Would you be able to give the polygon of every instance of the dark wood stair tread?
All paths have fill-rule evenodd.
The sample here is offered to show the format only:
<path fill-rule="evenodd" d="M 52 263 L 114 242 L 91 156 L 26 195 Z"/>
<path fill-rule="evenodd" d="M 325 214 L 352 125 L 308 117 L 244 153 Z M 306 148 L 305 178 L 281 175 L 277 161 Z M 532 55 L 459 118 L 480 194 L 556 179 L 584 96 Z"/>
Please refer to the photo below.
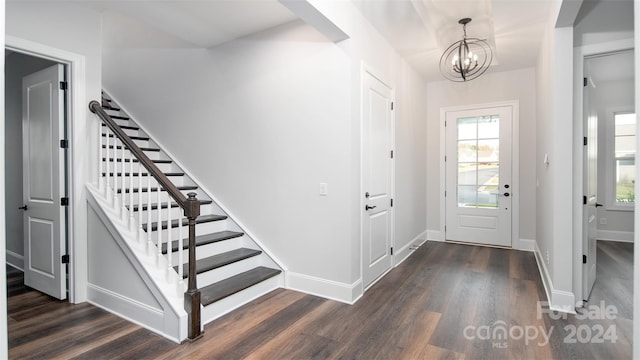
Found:
<path fill-rule="evenodd" d="M 230 231 L 226 230 L 224 231 L 218 232 L 197 236 L 196 237 L 196 247 L 205 245 L 221 241 L 235 238 L 240 237 L 245 234 L 241 232 Z M 179 242 L 176 240 L 172 242 L 172 252 L 178 252 Z M 183 250 L 188 249 L 188 237 L 183 240 Z M 162 243 L 162 253 L 165 254 L 167 253 L 167 243 Z"/>
<path fill-rule="evenodd" d="M 135 136 L 129 136 L 131 139 L 136 140 L 145 141 L 149 141 L 150 139 L 149 137 Z M 113 138 L 114 137 L 113 134 L 109 134 L 109 138 Z M 103 132 L 102 137 L 106 137 L 106 134 L 104 133 Z"/>
<path fill-rule="evenodd" d="M 150 160 L 154 163 L 161 163 L 167 164 L 172 163 L 172 160 L 166 159 L 152 159 Z M 116 162 L 122 162 L 122 159 L 120 158 L 116 158 Z M 127 158 L 126 157 L 125 162 L 131 162 L 131 159 Z M 133 159 L 134 164 L 140 161 L 137 159 Z M 114 160 L 113 158 L 109 158 L 109 162 L 113 162 Z M 104 157 L 101 159 L 104 161 L 108 160 Z"/>
<path fill-rule="evenodd" d="M 210 200 L 200 200 L 200 204 L 203 205 L 207 205 L 212 203 L 212 201 Z M 168 202 L 163 202 L 165 203 L 161 203 L 161 209 L 166 209 L 168 206 Z M 152 203 L 151 209 L 153 210 L 157 210 L 158 206 L 157 207 L 157 203 Z M 177 203 L 176 202 L 172 202 L 171 204 L 171 208 L 175 208 L 179 207 Z M 142 209 L 145 212 L 148 208 L 148 204 L 143 204 Z M 139 205 L 134 205 L 133 207 L 133 211 L 138 211 L 139 207 Z M 128 205 L 127 208 L 129 208 Z"/>
<path fill-rule="evenodd" d="M 206 306 L 224 298 L 239 292 L 281 273 L 280 270 L 263 267 L 257 267 L 253 269 L 228 278 L 205 287 L 201 289 L 201 305 Z"/>
<path fill-rule="evenodd" d="M 199 186 L 192 185 L 188 185 L 190 186 L 177 186 L 178 189 L 182 191 L 191 190 L 197 190 Z M 135 193 L 137 193 L 141 190 L 137 188 L 131 189 L 127 188 L 126 190 L 125 188 L 125 193 L 130 193 L 128 192 L 132 191 Z M 157 187 L 152 187 L 150 191 L 155 192 L 157 191 Z M 142 187 L 142 192 L 148 192 L 148 188 L 144 187 L 143 189 Z M 116 193 L 121 193 L 122 189 L 118 189 Z M 165 189 L 161 188 L 161 191 L 166 191 Z"/>
<path fill-rule="evenodd" d="M 227 216 L 223 215 L 205 215 L 199 216 L 196 220 L 196 224 L 218 221 L 227 219 Z M 174 228 L 178 227 L 179 223 L 179 219 L 172 220 L 171 227 Z M 151 231 L 157 231 L 158 227 L 157 222 L 152 222 L 151 227 Z M 168 224 L 166 220 L 162 222 L 162 230 L 167 229 Z M 188 225 L 188 219 L 184 218 L 182 220 L 182 225 L 184 226 Z M 144 231 L 147 231 L 149 225 L 145 223 L 142 227 Z"/>
<path fill-rule="evenodd" d="M 182 172 L 167 172 L 163 174 L 168 177 L 178 177 L 183 176 L 186 174 Z M 124 177 L 128 177 L 132 175 L 136 177 L 140 174 L 136 172 L 133 173 L 124 173 Z M 142 177 L 146 177 L 150 174 L 146 173 L 142 173 Z M 114 176 L 114 172 L 109 172 L 110 176 Z M 118 172 L 116 176 L 122 176 L 122 173 Z M 103 177 L 107 175 L 104 171 L 102 174 Z"/>
<path fill-rule="evenodd" d="M 159 148 L 141 147 L 139 147 L 141 150 L 151 152 L 159 152 L 160 150 Z M 123 147 L 119 145 L 115 148 L 118 150 L 121 150 L 122 148 Z M 114 148 L 113 145 L 109 145 L 109 149 L 113 149 Z M 102 148 L 105 149 L 108 147 L 106 145 L 102 145 Z M 124 148 L 128 150 L 128 147 L 124 146 L 126 147 Z"/>
<path fill-rule="evenodd" d="M 196 273 L 199 274 L 231 264 L 252 257 L 256 256 L 262 253 L 263 251 L 245 248 L 240 248 L 229 251 L 202 259 L 196 261 Z M 188 264 L 183 264 L 183 274 L 184 278 L 188 278 Z M 178 266 L 174 266 L 174 270 L 178 271 Z"/>
<path fill-rule="evenodd" d="M 139 127 L 135 126 L 127 125 L 119 125 L 120 128 L 130 130 L 140 130 Z M 103 123 L 102 126 L 104 127 L 108 126 L 107 125 Z M 125 120 L 123 119 L 122 119 L 120 120 Z M 112 117 L 113 119 L 113 116 Z"/>
<path fill-rule="evenodd" d="M 109 105 L 102 104 L 103 109 L 108 110 L 116 111 L 120 111 L 122 109 Z"/>
<path fill-rule="evenodd" d="M 130 118 L 126 116 L 114 115 L 110 115 L 111 118 L 121 120 L 130 120 Z"/>

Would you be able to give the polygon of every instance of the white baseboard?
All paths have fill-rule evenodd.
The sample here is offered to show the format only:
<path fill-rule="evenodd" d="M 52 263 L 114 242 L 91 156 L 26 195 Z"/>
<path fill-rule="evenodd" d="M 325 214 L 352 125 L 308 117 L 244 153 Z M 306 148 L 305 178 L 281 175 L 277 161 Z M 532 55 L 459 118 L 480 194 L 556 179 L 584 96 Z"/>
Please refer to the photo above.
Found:
<path fill-rule="evenodd" d="M 289 271 L 286 272 L 285 285 L 286 288 L 330 299 L 349 304 L 355 303 L 362 295 L 364 290 L 361 279 L 352 284 L 347 284 L 324 279 Z"/>
<path fill-rule="evenodd" d="M 520 239 L 519 242 L 519 246 L 517 250 L 535 252 L 536 240 L 530 239 Z"/>
<path fill-rule="evenodd" d="M 571 292 L 554 289 L 552 280 L 550 276 L 542 255 L 536 241 L 534 241 L 534 252 L 536 260 L 540 273 L 540 274 L 547 298 L 550 310 L 568 313 L 575 313 L 575 305 L 576 307 L 575 295 Z"/>
<path fill-rule="evenodd" d="M 438 230 L 427 230 L 426 233 L 428 242 L 429 241 L 436 241 L 443 242 L 444 240 L 440 231 Z"/>
<path fill-rule="evenodd" d="M 426 230 L 419 234 L 406 244 L 406 245 L 399 249 L 394 251 L 394 267 L 399 265 L 411 255 L 413 251 L 412 247 L 422 245 L 426 240 Z"/>
<path fill-rule="evenodd" d="M 24 256 L 16 253 L 9 250 L 6 250 L 6 263 L 12 266 L 13 267 L 24 271 Z"/>
<path fill-rule="evenodd" d="M 596 235 L 598 240 L 614 241 L 623 242 L 627 242 L 634 243 L 634 232 L 622 231 L 606 230 L 602 230 L 598 229 Z"/>

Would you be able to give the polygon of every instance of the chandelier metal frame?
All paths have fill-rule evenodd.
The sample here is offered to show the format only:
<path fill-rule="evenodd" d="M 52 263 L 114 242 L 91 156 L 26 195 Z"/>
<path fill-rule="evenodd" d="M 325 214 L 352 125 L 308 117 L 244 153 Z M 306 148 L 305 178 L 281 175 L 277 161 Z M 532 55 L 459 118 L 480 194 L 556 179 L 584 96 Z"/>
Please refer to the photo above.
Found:
<path fill-rule="evenodd" d="M 446 79 L 456 82 L 463 82 L 472 80 L 485 73 L 491 64 L 493 57 L 492 51 L 487 41 L 477 38 L 467 37 L 466 25 L 473 20 L 470 18 L 463 18 L 457 22 L 463 26 L 463 38 L 450 45 L 443 53 L 440 60 L 440 71 Z"/>

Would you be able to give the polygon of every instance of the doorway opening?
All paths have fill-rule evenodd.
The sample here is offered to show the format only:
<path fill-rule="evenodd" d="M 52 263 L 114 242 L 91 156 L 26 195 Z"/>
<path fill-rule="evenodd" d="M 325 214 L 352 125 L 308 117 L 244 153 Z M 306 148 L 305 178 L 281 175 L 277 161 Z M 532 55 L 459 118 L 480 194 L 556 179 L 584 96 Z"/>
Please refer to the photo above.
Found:
<path fill-rule="evenodd" d="M 604 301 L 616 306 L 621 312 L 631 308 L 633 295 L 632 286 L 633 262 L 628 260 L 632 259 L 634 231 L 636 128 L 634 85 L 635 78 L 633 49 L 619 50 L 585 55 L 583 66 L 584 78 L 582 128 L 585 141 L 582 167 L 584 196 L 582 247 L 583 251 L 582 272 L 582 306 Z M 616 296 L 622 293 L 629 296 Z M 612 286 L 617 287 L 613 292 Z"/>
<path fill-rule="evenodd" d="M 37 290 L 59 299 L 69 299 L 69 280 L 67 268 L 68 259 L 67 252 L 68 247 L 69 219 L 67 141 L 68 77 L 68 65 L 49 59 L 5 48 L 5 169 L 7 264 L 24 272 L 25 284 Z"/>

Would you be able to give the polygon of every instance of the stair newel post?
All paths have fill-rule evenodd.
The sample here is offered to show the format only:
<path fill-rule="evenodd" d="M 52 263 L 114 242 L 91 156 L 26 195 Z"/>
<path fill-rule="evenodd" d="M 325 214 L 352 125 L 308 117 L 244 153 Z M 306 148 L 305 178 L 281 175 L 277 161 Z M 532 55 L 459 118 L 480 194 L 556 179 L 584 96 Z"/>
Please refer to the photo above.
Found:
<path fill-rule="evenodd" d="M 190 341 L 195 340 L 202 336 L 201 327 L 200 304 L 201 306 L 201 293 L 197 287 L 196 274 L 196 230 L 195 232 L 196 219 L 200 214 L 200 203 L 196 197 L 196 193 L 192 192 L 187 194 L 188 198 L 184 210 L 185 215 L 188 219 L 189 233 L 189 243 L 188 282 L 188 288 L 185 294 L 185 309 L 189 317 L 188 330 L 188 337 Z"/>

